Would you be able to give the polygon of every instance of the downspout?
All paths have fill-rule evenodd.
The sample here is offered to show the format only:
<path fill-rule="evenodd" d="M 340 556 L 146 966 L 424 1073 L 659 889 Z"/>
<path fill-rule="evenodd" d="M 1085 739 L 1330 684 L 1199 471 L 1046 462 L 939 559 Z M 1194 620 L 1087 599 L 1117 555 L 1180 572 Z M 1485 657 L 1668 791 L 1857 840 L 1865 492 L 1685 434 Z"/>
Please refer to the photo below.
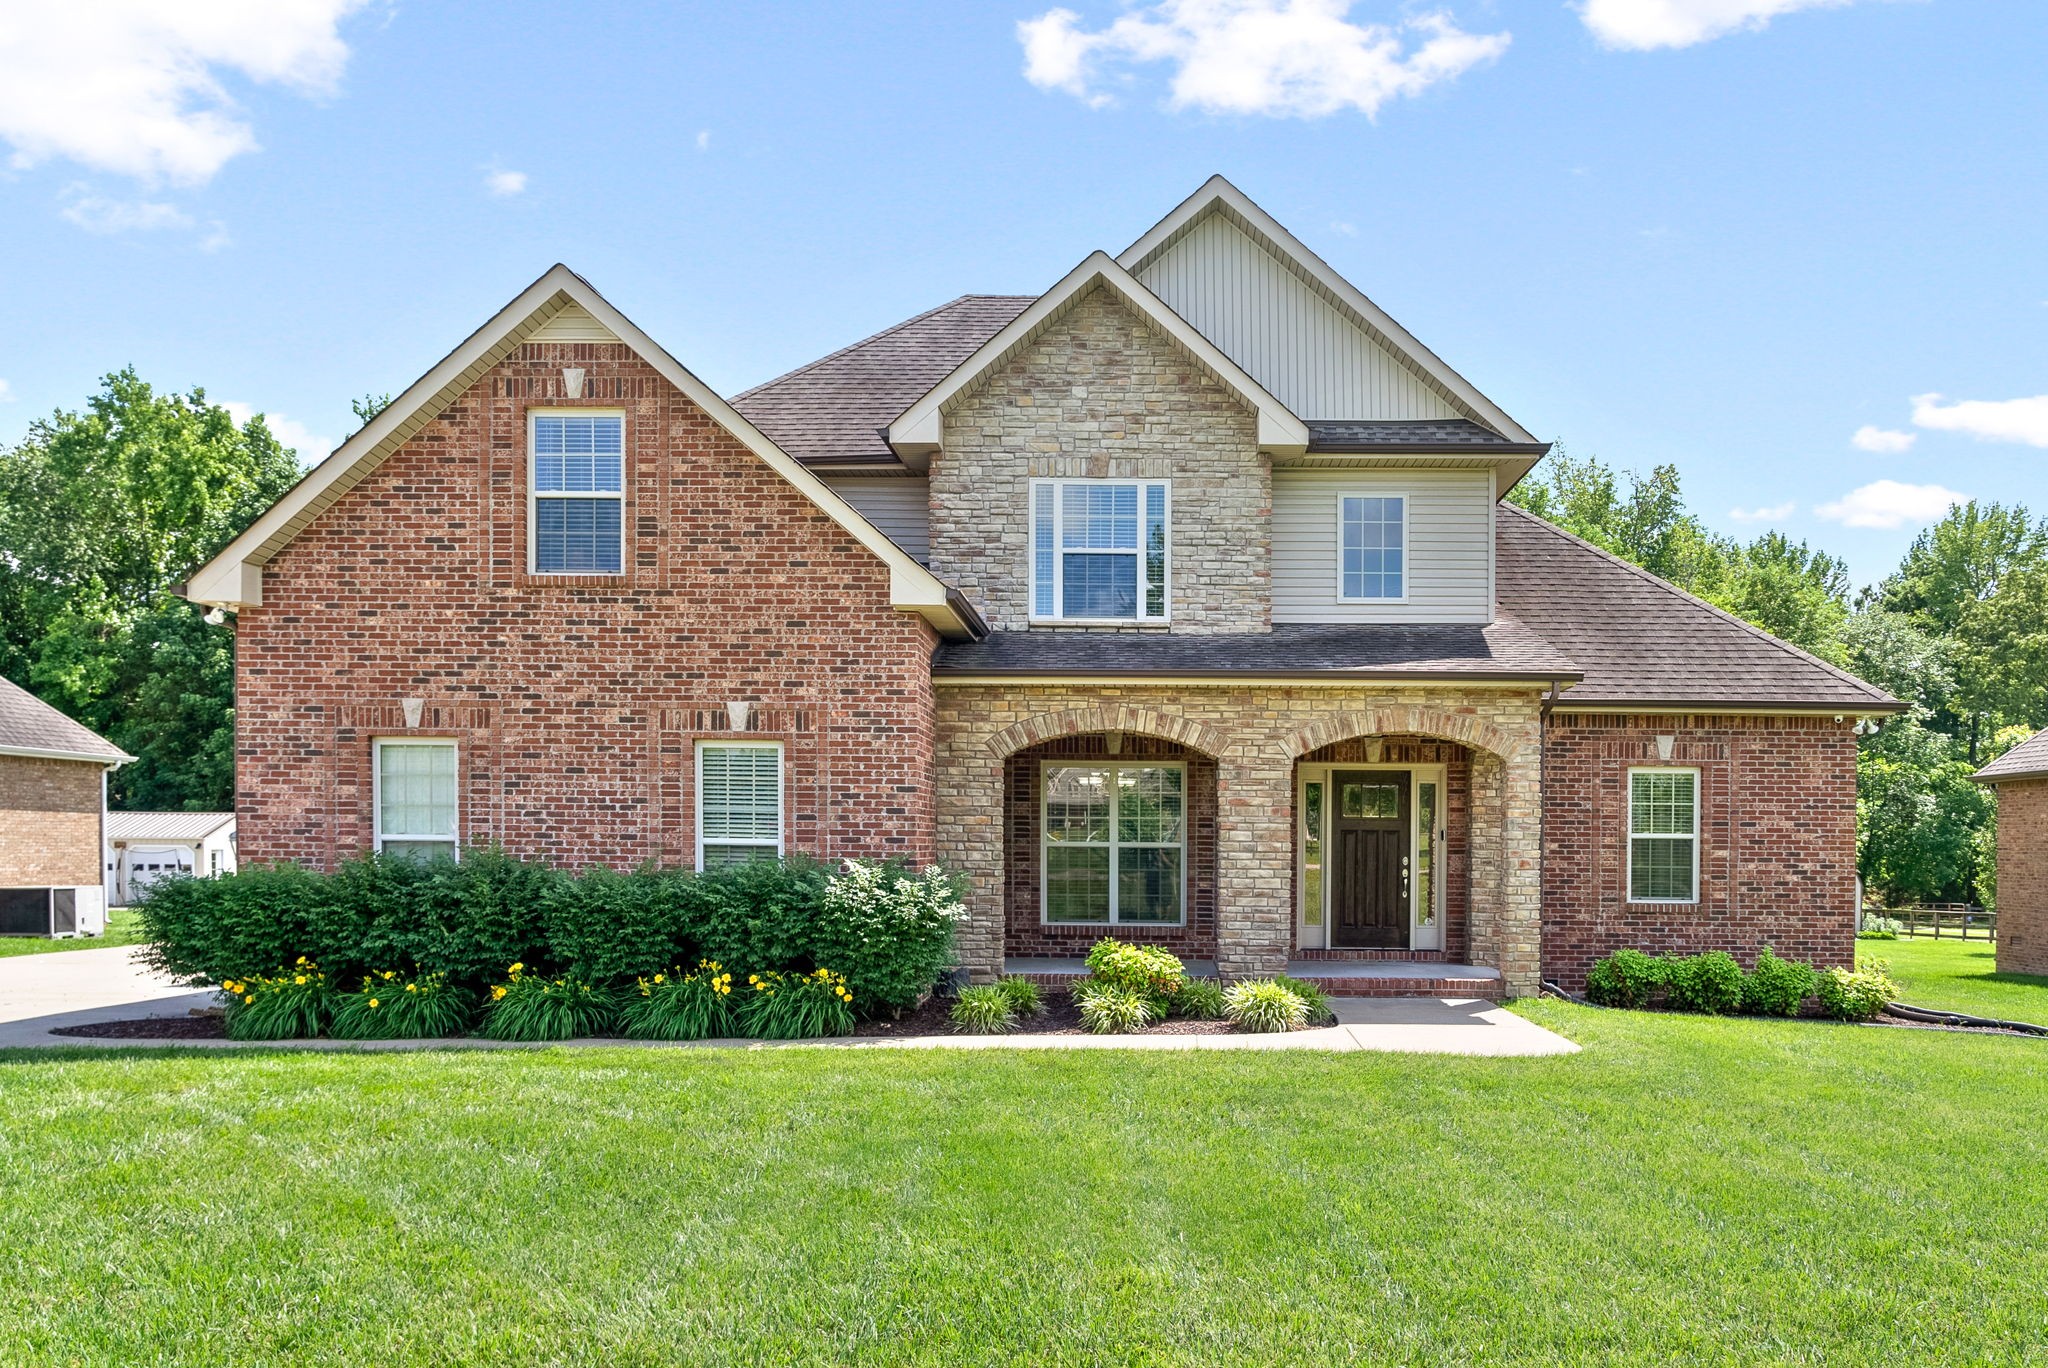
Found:
<path fill-rule="evenodd" d="M 1539 980 L 1548 988 L 1551 983 L 1542 979 L 1544 927 L 1547 901 L 1547 828 L 1550 783 L 1548 775 L 1548 729 L 1552 712 L 1560 695 L 1559 681 L 1552 678 L 1548 694 L 1539 703 L 1539 787 L 1538 829 L 1539 833 L 1538 870 L 1539 897 L 1538 907 Z"/>

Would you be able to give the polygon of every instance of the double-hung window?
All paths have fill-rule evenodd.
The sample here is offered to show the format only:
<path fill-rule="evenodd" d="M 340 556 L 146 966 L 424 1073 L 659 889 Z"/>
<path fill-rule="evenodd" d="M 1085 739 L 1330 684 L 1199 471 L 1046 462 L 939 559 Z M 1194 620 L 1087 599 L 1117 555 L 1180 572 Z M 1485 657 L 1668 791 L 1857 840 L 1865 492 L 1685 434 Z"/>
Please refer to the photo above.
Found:
<path fill-rule="evenodd" d="M 783 749 L 779 742 L 702 742 L 697 749 L 697 781 L 698 869 L 717 869 L 783 853 Z"/>
<path fill-rule="evenodd" d="M 417 739 L 378 739 L 374 744 L 375 784 L 375 846 L 381 852 L 413 858 L 457 857 L 458 838 L 457 746 L 453 740 Z"/>
<path fill-rule="evenodd" d="M 1168 618 L 1168 486 L 1166 482 L 1099 480 L 1034 480 L 1031 492 L 1031 617 L 1048 620 L 1163 622 Z"/>
<path fill-rule="evenodd" d="M 623 568 L 623 415 L 563 411 L 531 414 L 533 571 L 552 574 L 618 574 Z"/>
<path fill-rule="evenodd" d="M 1184 922 L 1185 767 L 1156 764 L 1051 764 L 1044 769 L 1042 822 L 1043 909 L 1047 923 L 1178 924 Z"/>
<path fill-rule="evenodd" d="M 1398 601 L 1406 598 L 1406 498 L 1399 495 L 1342 494 L 1337 501 L 1340 539 L 1339 598 L 1348 601 Z"/>
<path fill-rule="evenodd" d="M 1629 901 L 1691 903 L 1698 901 L 1698 771 L 1690 769 L 1646 768 L 1630 770 L 1629 875 Z"/>

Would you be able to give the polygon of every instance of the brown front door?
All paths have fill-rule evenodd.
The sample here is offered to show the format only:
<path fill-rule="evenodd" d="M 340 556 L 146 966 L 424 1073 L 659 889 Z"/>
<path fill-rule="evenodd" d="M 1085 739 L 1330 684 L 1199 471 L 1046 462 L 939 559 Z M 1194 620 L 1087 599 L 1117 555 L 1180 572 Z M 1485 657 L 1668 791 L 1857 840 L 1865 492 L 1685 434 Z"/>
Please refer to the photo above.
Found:
<path fill-rule="evenodd" d="M 1410 774 L 1405 771 L 1339 771 L 1332 774 L 1331 861 L 1332 945 L 1339 948 L 1407 948 L 1409 941 L 1407 866 L 1410 849 Z"/>

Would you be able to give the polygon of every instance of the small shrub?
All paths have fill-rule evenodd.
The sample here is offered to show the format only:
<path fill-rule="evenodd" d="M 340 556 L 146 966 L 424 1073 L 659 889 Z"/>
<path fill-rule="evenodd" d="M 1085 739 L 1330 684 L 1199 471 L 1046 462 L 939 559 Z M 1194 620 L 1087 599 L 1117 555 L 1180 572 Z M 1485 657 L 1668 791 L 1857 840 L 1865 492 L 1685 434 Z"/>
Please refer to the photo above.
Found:
<path fill-rule="evenodd" d="M 491 1007 L 479 1034 L 492 1039 L 527 1042 L 554 1041 L 607 1034 L 613 1027 L 618 1005 L 610 992 L 585 980 L 526 974 L 524 963 L 515 963 L 508 969 L 508 980 L 491 988 Z"/>
<path fill-rule="evenodd" d="M 1754 969 L 1743 978 L 1742 1007 L 1744 1011 L 1761 1015 L 1792 1017 L 1798 1015 L 1806 998 L 1815 992 L 1817 973 L 1807 964 L 1780 959 L 1767 946 L 1760 949 Z"/>
<path fill-rule="evenodd" d="M 951 1007 L 949 1015 L 956 1028 L 969 1034 L 1000 1034 L 1014 1030 L 1019 1020 L 1012 996 L 1005 991 L 1002 984 L 971 986 L 963 989 Z"/>
<path fill-rule="evenodd" d="M 1858 939 L 1879 940 L 1897 940 L 1906 928 L 1904 922 L 1899 919 L 1873 913 L 1864 915 L 1861 927 L 1858 932 Z"/>
<path fill-rule="evenodd" d="M 898 1010 L 916 1005 L 952 960 L 954 929 L 965 913 L 959 880 L 934 865 L 914 874 L 895 864 L 850 859 L 824 881 L 802 948 L 809 963 L 833 966 L 866 1011 Z M 788 960 L 752 959 L 742 963 L 777 964 Z"/>
<path fill-rule="evenodd" d="M 1742 1006 L 1745 978 L 1738 963 L 1727 951 L 1714 950 L 1690 957 L 1676 958 L 1668 962 L 1666 983 L 1669 1005 L 1676 1010 L 1719 1015 L 1736 1011 Z"/>
<path fill-rule="evenodd" d="M 1875 961 L 1859 972 L 1837 967 L 1828 969 L 1818 976 L 1816 995 L 1822 1009 L 1828 1016 L 1844 1021 L 1863 1022 L 1875 1019 L 1898 994 L 1898 987 L 1889 975 L 1889 964 L 1883 961 Z"/>
<path fill-rule="evenodd" d="M 1035 1016 L 1046 1010 L 1038 987 L 1027 979 L 1013 976 L 1002 979 L 995 985 L 1007 998 L 1013 1015 L 1020 1021 Z"/>
<path fill-rule="evenodd" d="M 1669 965 L 1666 961 L 1629 948 L 1622 948 L 1591 966 L 1587 976 L 1587 996 L 1593 1002 L 1610 1007 L 1635 1008 L 1646 1005 L 1655 992 L 1666 985 Z"/>
<path fill-rule="evenodd" d="M 854 1028 L 853 995 L 842 976 L 822 967 L 808 974 L 772 972 L 748 975 L 748 989 L 743 991 L 738 1012 L 742 1033 L 764 1039 L 796 1039 L 850 1034 Z"/>
<path fill-rule="evenodd" d="M 1189 980 L 1173 1000 L 1173 1011 L 1175 1015 L 1191 1020 L 1218 1020 L 1224 1015 L 1224 989 L 1215 979 L 1196 978 Z"/>
<path fill-rule="evenodd" d="M 1311 1025 L 1325 1025 L 1335 1021 L 1334 1011 L 1330 1008 L 1326 994 L 1312 983 L 1280 974 L 1273 981 L 1287 988 L 1303 1001 L 1307 1009 L 1307 1023 Z"/>
<path fill-rule="evenodd" d="M 640 1040 L 689 1041 L 735 1035 L 732 1006 L 732 974 L 716 961 L 706 959 L 687 973 L 680 967 L 637 979 L 634 989 L 625 994 L 620 1014 L 627 1037 Z"/>
<path fill-rule="evenodd" d="M 1152 998 L 1139 990 L 1097 982 L 1076 994 L 1083 1026 L 1094 1034 L 1132 1033 L 1150 1024 L 1160 1016 Z"/>
<path fill-rule="evenodd" d="M 222 991 L 228 996 L 225 1027 L 230 1038 L 238 1040 L 277 1040 L 319 1037 L 329 1020 L 334 995 L 325 975 L 310 958 L 300 955 L 292 966 L 269 976 L 258 975 L 222 981 Z"/>
<path fill-rule="evenodd" d="M 1225 1015 L 1239 1031 L 1265 1033 L 1290 1031 L 1308 1024 L 1308 1004 L 1288 986 L 1275 980 L 1246 980 L 1231 985 L 1224 993 Z"/>
<path fill-rule="evenodd" d="M 1163 1016 L 1167 1005 L 1188 981 L 1185 968 L 1177 957 L 1164 950 L 1103 938 L 1091 949 L 1085 961 L 1091 977 L 1101 984 L 1142 994 L 1150 1000 L 1156 1016 Z"/>
<path fill-rule="evenodd" d="M 428 1039 L 458 1036 L 466 1032 L 474 1016 L 474 1003 L 468 994 L 450 986 L 445 974 L 435 973 L 406 978 L 391 969 L 364 978 L 361 991 L 336 997 L 328 1033 L 338 1039 Z"/>

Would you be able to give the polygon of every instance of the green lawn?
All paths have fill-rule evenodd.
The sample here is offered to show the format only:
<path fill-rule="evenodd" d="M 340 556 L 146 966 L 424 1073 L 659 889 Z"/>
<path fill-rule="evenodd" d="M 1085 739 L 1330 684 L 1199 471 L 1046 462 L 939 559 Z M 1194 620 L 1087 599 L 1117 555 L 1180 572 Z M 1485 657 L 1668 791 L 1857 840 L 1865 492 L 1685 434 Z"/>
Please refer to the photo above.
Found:
<path fill-rule="evenodd" d="M 1181 1364 L 1765 1362 L 1769 1364 L 2041 1363 L 2048 1316 L 2048 1047 L 2030 1039 L 1613 1012 L 1540 1001 L 1519 1010 L 1586 1043 L 1583 1055 L 1529 1061 L 1304 1054 L 830 1050 L 12 1055 L 0 1059 L 0 1339 L 12 1363 L 570 1364 L 769 1363 Z"/>
<path fill-rule="evenodd" d="M 2048 1025 L 2048 978 L 1996 973 L 1994 945 L 1985 941 L 1936 940 L 1924 937 L 1895 941 L 1858 941 L 1858 963 L 1887 959 L 1901 990 L 1901 1001 L 1918 1006 Z"/>
<path fill-rule="evenodd" d="M 106 932 L 99 936 L 58 940 L 39 937 L 0 937 L 0 957 L 48 953 L 136 944 L 142 940 L 142 930 L 138 913 L 131 909 L 119 908 L 109 912 Z"/>

